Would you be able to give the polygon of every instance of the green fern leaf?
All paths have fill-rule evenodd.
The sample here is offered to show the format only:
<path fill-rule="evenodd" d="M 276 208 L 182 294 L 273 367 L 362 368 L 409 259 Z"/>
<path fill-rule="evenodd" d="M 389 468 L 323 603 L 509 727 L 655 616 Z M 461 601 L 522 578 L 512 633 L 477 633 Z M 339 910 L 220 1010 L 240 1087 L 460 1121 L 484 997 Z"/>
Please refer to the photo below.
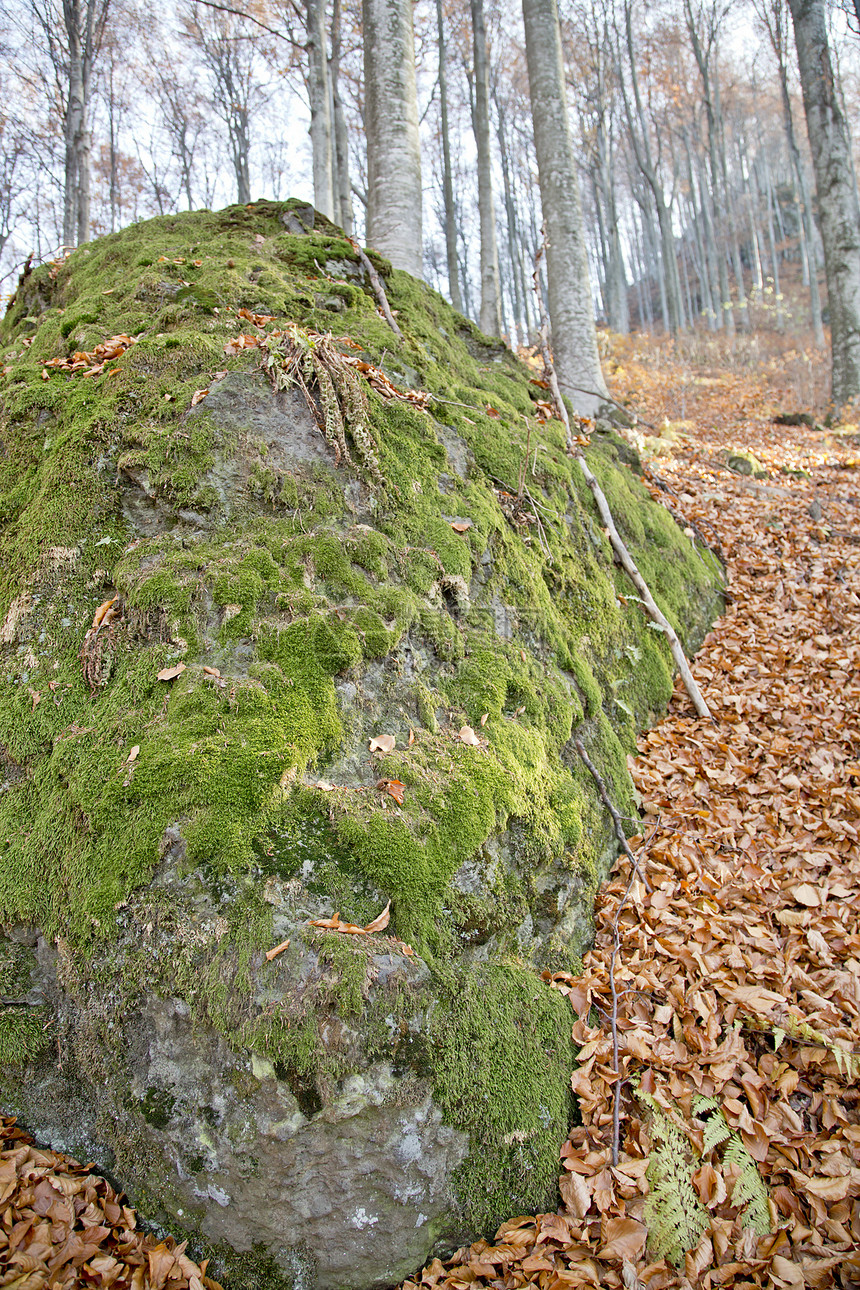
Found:
<path fill-rule="evenodd" d="M 725 1160 L 735 1164 L 740 1171 L 732 1193 L 732 1205 L 745 1209 L 742 1218 L 743 1227 L 752 1227 L 761 1236 L 771 1231 L 771 1219 L 766 1185 L 760 1174 L 756 1163 L 738 1134 L 731 1131 L 724 1155 Z"/>
<path fill-rule="evenodd" d="M 685 1252 L 695 1246 L 708 1225 L 708 1217 L 697 1196 L 692 1184 L 691 1151 L 687 1139 L 651 1096 L 640 1093 L 640 1098 L 650 1111 L 653 1118 L 650 1127 L 657 1144 L 651 1153 L 647 1174 L 651 1190 L 646 1200 L 645 1212 L 649 1246 L 658 1257 L 666 1257 L 676 1264 L 681 1264 Z"/>
<path fill-rule="evenodd" d="M 730 1137 L 731 1131 L 727 1123 L 717 1100 L 713 1098 L 697 1097 L 693 1102 L 693 1111 L 700 1118 L 705 1120 L 705 1126 L 702 1150 L 702 1155 L 706 1156 Z"/>

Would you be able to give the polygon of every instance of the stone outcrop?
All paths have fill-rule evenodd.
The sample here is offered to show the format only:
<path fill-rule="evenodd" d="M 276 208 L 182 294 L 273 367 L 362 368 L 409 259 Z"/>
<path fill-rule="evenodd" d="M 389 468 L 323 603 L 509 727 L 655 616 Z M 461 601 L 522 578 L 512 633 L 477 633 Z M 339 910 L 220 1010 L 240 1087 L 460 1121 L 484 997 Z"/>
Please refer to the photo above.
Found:
<path fill-rule="evenodd" d="M 625 585 L 556 421 L 543 422 L 531 371 L 424 287 L 376 258 L 405 340 L 385 327 L 354 251 L 333 226 L 299 203 L 257 205 L 160 219 L 105 238 L 24 279 L 3 325 L 4 374 L 0 386 L 0 650 L 0 840 L 0 1105 L 51 1146 L 99 1162 L 152 1222 L 186 1235 L 226 1283 L 354 1290 L 392 1285 L 428 1258 L 522 1210 L 555 1206 L 558 1150 L 571 1122 L 569 1005 L 540 979 L 541 970 L 574 969 L 590 938 L 593 896 L 613 857 L 612 833 L 570 740 L 578 732 L 633 827 L 635 804 L 624 757 L 671 692 L 670 655 Z M 636 455 L 604 425 L 587 450 L 622 531 L 666 613 L 692 649 L 719 606 L 720 572 L 709 552 L 693 546 L 636 479 Z M 343 427 L 319 383 L 320 336 L 332 330 L 370 384 L 359 400 L 335 380 Z M 316 407 L 269 372 L 302 346 Z M 368 934 L 314 926 L 335 916 L 361 930 L 390 903 L 390 923 Z M 379 372 L 403 394 L 416 388 L 432 398 L 393 398 Z"/>

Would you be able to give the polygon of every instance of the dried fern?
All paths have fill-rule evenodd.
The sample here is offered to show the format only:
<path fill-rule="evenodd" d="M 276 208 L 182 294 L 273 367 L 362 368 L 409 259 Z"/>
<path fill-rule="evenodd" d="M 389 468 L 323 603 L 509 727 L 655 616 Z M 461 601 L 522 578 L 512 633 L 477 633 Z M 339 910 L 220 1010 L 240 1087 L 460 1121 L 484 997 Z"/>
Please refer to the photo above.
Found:
<path fill-rule="evenodd" d="M 310 332 L 291 326 L 281 337 L 270 339 L 264 348 L 263 361 L 275 390 L 285 390 L 295 386 L 300 390 L 321 432 L 334 451 L 336 463 L 354 464 L 347 440 L 348 431 L 362 469 L 378 484 L 384 484 L 373 440 L 368 427 L 368 404 L 366 387 L 359 374 L 337 347 L 332 337 Z"/>
<path fill-rule="evenodd" d="M 651 1113 L 651 1131 L 657 1143 L 650 1155 L 647 1176 L 651 1190 L 646 1200 L 645 1216 L 648 1227 L 648 1244 L 657 1257 L 666 1257 L 677 1265 L 682 1262 L 686 1251 L 695 1247 L 701 1235 L 708 1228 L 708 1217 L 696 1194 L 691 1177 L 697 1162 L 686 1137 L 651 1096 L 640 1092 L 638 1096 Z"/>

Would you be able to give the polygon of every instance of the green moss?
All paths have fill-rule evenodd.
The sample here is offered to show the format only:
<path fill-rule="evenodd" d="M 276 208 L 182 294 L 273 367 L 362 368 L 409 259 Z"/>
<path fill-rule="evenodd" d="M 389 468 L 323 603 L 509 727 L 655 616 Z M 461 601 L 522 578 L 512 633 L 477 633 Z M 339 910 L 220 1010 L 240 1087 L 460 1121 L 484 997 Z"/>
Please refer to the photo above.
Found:
<path fill-rule="evenodd" d="M 47 1008 L 0 1008 L 0 1070 L 22 1070 L 40 1058 L 52 1046 L 51 1019 Z"/>
<path fill-rule="evenodd" d="M 470 1226 L 489 1236 L 511 1213 L 553 1210 L 557 1207 L 558 1152 L 569 1131 L 573 1109 L 568 1077 L 576 1054 L 570 1036 L 572 1017 L 568 1003 L 520 966 L 499 964 L 473 972 L 467 979 L 453 978 L 445 995 L 446 1008 L 431 1031 L 436 1096 L 448 1122 L 471 1133 L 472 1151 L 455 1176 L 455 1186 Z"/>

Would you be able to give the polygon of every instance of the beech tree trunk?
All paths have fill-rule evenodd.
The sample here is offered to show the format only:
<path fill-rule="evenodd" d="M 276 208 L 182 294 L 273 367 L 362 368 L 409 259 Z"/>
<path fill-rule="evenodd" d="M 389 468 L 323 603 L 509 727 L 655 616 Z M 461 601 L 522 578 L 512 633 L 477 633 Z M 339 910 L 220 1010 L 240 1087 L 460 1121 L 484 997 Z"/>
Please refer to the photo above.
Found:
<path fill-rule="evenodd" d="M 411 0 L 362 0 L 365 83 L 365 123 L 367 134 L 367 243 L 389 258 L 394 266 L 421 278 L 423 273 L 422 189 Z"/>
<path fill-rule="evenodd" d="M 827 37 L 823 0 L 789 0 L 793 21 L 806 120 L 815 175 L 820 229 L 823 243 L 831 332 L 832 370 L 832 400 L 837 408 L 860 396 L 860 203 L 851 163 L 850 141 L 846 122 L 841 111 Z"/>
<path fill-rule="evenodd" d="M 457 251 L 457 227 L 450 148 L 447 81 L 447 51 L 442 0 L 436 0 L 438 51 L 438 75 L 440 99 L 440 114 L 443 172 L 443 196 L 447 271 L 451 304 L 457 311 L 462 313 L 463 307 L 459 281 L 459 271 Z"/>
<path fill-rule="evenodd" d="M 600 365 L 584 237 L 580 196 L 567 110 L 557 0 L 523 0 L 527 60 L 542 206 L 547 235 L 547 273 L 550 321 L 556 373 L 562 390 L 579 414 L 594 415 L 608 396 Z"/>
<path fill-rule="evenodd" d="M 482 331 L 489 335 L 499 336 L 502 330 L 501 319 L 500 284 L 490 141 L 487 40 L 483 0 L 471 0 L 475 84 L 474 125 L 477 155 L 481 258 L 481 303 L 479 323 Z"/>
<path fill-rule="evenodd" d="M 332 11 L 331 48 L 329 67 L 334 137 L 334 188 L 335 220 L 350 237 L 353 233 L 354 219 L 349 161 L 348 134 L 340 87 L 341 25 L 341 0 L 334 0 Z"/>
<path fill-rule="evenodd" d="M 325 15 L 325 0 L 307 0 L 306 10 L 308 67 L 308 90 L 311 119 L 310 127 L 315 207 L 329 219 L 335 220 L 334 149 L 334 134 L 332 116 L 332 99 L 326 46 Z"/>
<path fill-rule="evenodd" d="M 91 136 L 89 125 L 90 91 L 93 68 L 99 52 L 108 16 L 110 0 L 62 0 L 62 19 L 65 42 L 67 89 L 64 122 L 65 163 L 64 172 L 63 241 L 70 246 L 86 242 L 90 232 Z M 49 39 L 48 46 L 57 72 L 60 57 L 57 45 L 53 39 Z M 51 20 L 50 10 L 36 12 L 43 26 Z"/>

